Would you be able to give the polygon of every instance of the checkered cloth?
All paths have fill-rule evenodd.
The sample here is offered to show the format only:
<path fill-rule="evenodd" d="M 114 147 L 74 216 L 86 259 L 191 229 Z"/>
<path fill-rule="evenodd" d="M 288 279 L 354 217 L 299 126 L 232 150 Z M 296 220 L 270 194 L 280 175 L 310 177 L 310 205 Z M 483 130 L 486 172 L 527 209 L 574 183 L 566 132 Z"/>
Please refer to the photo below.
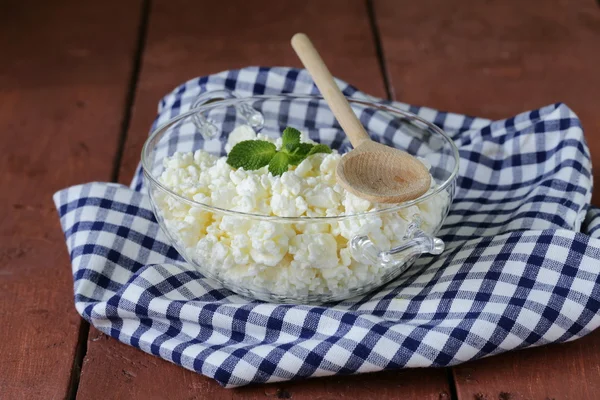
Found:
<path fill-rule="evenodd" d="M 62 190 L 54 196 L 72 261 L 76 307 L 79 313 L 99 330 L 123 342 L 213 378 L 226 387 L 335 374 L 349 374 L 408 367 L 448 366 L 510 350 L 576 339 L 598 328 L 600 299 L 600 210 L 590 207 L 592 181 L 590 158 L 578 117 L 564 104 L 555 104 L 498 122 L 393 103 L 441 126 L 452 136 L 460 150 L 461 164 L 456 198 L 440 235 L 446 243 L 446 251 L 439 257 L 421 257 L 408 272 L 378 291 L 343 302 L 318 306 L 270 304 L 246 299 L 224 289 L 187 265 L 168 241 L 155 220 L 138 171 L 131 188 L 111 183 L 90 183 Z M 195 79 L 184 84 L 161 100 L 157 124 L 186 111 L 201 92 L 228 89 L 240 94 L 318 93 L 306 71 L 286 68 L 248 68 Z M 384 102 L 366 95 L 338 80 L 346 96 Z"/>

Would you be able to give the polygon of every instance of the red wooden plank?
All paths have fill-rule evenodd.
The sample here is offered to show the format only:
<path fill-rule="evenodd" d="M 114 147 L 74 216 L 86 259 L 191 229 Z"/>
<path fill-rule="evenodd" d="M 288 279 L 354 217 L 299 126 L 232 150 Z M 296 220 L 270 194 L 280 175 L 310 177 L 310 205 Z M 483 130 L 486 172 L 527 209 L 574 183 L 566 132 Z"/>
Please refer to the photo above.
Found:
<path fill-rule="evenodd" d="M 70 263 L 51 197 L 56 190 L 85 181 L 110 179 L 132 64 L 139 9 L 137 1 L 121 4 L 118 0 L 92 3 L 76 1 L 26 2 L 0 1 L 0 149 L 0 188 L 0 207 L 3 211 L 0 224 L 0 399 L 60 399 L 67 398 L 81 321 L 74 309 Z M 110 21 L 110 30 L 106 30 L 106 21 Z"/>
<path fill-rule="evenodd" d="M 289 43 L 292 33 L 304 31 L 312 37 L 334 74 L 375 95 L 386 96 L 365 3 L 339 0 L 323 2 L 316 0 L 299 2 L 245 1 L 201 3 L 194 1 L 164 1 L 153 2 L 146 45 L 131 126 L 127 139 L 120 177 L 121 182 L 128 182 L 139 159 L 140 149 L 155 114 L 157 101 L 175 86 L 192 77 L 250 65 L 300 65 Z M 79 399 L 96 399 L 98 393 L 110 393 L 117 398 L 161 399 L 168 395 L 170 399 L 279 398 L 309 399 L 346 397 L 414 399 L 447 399 L 449 392 L 445 370 L 401 371 L 370 375 L 320 379 L 274 385 L 259 385 L 232 390 L 223 389 L 214 381 L 131 348 L 92 330 L 90 336 L 78 394 Z"/>
<path fill-rule="evenodd" d="M 596 331 L 579 340 L 565 344 L 558 344 L 496 356 L 465 364 L 454 368 L 455 378 L 459 399 L 472 399 L 476 398 L 492 400 L 498 399 L 503 400 L 553 399 L 558 400 L 596 400 L 600 398 L 600 331 Z"/>
<path fill-rule="evenodd" d="M 384 372 L 351 376 L 319 378 L 306 380 L 273 384 L 254 385 L 229 390 L 223 388 L 211 379 L 197 374 L 158 358 L 148 355 L 108 337 L 93 328 L 90 332 L 87 354 L 84 361 L 78 399 L 96 399 L 99 393 L 110 393 L 111 398 L 126 399 L 162 400 L 166 395 L 170 399 L 210 399 L 214 400 L 229 399 L 304 399 L 309 400 L 320 399 L 343 398 L 369 399 L 374 398 L 402 400 L 450 400 L 450 392 L 447 381 L 446 370 L 440 369 L 388 371 Z"/>
<path fill-rule="evenodd" d="M 349 376 L 320 378 L 269 385 L 256 385 L 234 390 L 234 398 L 239 399 L 304 399 L 308 400 L 321 399 L 337 399 L 341 398 L 356 399 L 432 400 L 451 400 L 445 369 L 432 369 L 422 370 L 408 369 Z"/>
<path fill-rule="evenodd" d="M 493 118 L 500 118 L 557 101 L 566 102 L 581 117 L 595 163 L 600 166 L 600 141 L 593 139 L 600 135 L 600 115 L 597 111 L 600 76 L 597 72 L 600 61 L 600 9 L 593 1 L 520 1 L 484 2 L 476 0 L 463 1 L 459 8 L 454 3 L 441 0 L 407 1 L 375 0 L 375 12 L 388 72 L 395 98 L 414 104 L 420 104 L 446 110 Z M 551 346 L 493 357 L 454 368 L 458 399 L 512 399 L 599 399 L 600 333 L 595 334 L 570 344 Z M 600 205 L 600 185 L 596 185 L 595 203 Z"/>
<path fill-rule="evenodd" d="M 600 141 L 591 139 L 600 136 L 600 115 L 598 108 L 600 49 L 600 9 L 594 0 L 560 1 L 537 0 L 524 2 L 517 0 L 495 1 L 465 0 L 459 4 L 442 0 L 405 1 L 387 0 L 374 0 L 374 7 L 388 73 L 395 98 L 409 103 L 490 118 L 504 118 L 523 111 L 560 101 L 569 105 L 581 118 L 596 165 L 600 169 Z M 600 205 L 600 185 L 596 184 L 594 194 L 594 203 Z"/>

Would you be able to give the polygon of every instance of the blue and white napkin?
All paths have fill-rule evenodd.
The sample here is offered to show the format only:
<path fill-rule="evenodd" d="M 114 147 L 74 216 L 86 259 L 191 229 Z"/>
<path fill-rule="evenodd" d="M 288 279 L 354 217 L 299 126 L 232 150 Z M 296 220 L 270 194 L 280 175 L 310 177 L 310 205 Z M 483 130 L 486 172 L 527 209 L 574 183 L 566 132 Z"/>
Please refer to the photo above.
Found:
<path fill-rule="evenodd" d="M 422 257 L 404 275 L 375 292 L 343 302 L 318 306 L 272 304 L 249 300 L 224 289 L 186 264 L 171 246 L 155 220 L 138 170 L 130 188 L 112 183 L 89 183 L 62 190 L 54 196 L 72 262 L 76 308 L 81 315 L 99 330 L 127 344 L 213 378 L 226 387 L 337 374 L 349 374 L 408 367 L 447 366 L 516 349 L 572 340 L 587 334 L 600 325 L 600 211 L 590 206 L 592 183 L 590 158 L 579 119 L 565 104 L 555 104 L 497 122 L 395 103 L 396 107 L 412 112 L 442 127 L 452 136 L 460 150 L 461 164 L 456 198 L 441 233 L 447 249 L 440 257 Z M 318 93 L 306 71 L 288 68 L 263 68 L 251 67 L 194 79 L 177 88 L 160 102 L 157 124 L 188 110 L 196 97 L 207 91 L 228 89 L 242 96 L 287 93 Z M 367 95 L 338 80 L 346 96 L 390 103 Z"/>

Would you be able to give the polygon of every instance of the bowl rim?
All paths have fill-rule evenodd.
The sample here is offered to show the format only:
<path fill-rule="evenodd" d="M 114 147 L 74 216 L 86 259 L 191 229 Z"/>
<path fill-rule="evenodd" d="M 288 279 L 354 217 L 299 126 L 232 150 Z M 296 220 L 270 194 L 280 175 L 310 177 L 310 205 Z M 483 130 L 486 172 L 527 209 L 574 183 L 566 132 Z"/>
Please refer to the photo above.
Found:
<path fill-rule="evenodd" d="M 145 141 L 141 153 L 141 162 L 144 178 L 178 200 L 195 207 L 199 207 L 211 211 L 241 217 L 264 220 L 288 222 L 326 221 L 340 220 L 351 218 L 372 216 L 390 212 L 396 212 L 422 202 L 436 195 L 453 183 L 458 175 L 460 160 L 458 148 L 450 137 L 443 129 L 411 112 L 402 110 L 388 104 L 348 97 L 348 102 L 370 107 L 376 107 L 385 111 L 398 114 L 411 120 L 419 121 L 444 138 L 451 148 L 455 164 L 450 176 L 434 190 L 428 192 L 416 199 L 410 201 L 358 213 L 330 216 L 310 217 L 306 216 L 294 217 L 286 217 L 237 211 L 218 207 L 195 201 L 174 192 L 153 176 L 147 163 L 148 159 L 147 155 L 151 144 L 159 134 L 168 127 L 196 113 L 218 107 L 235 105 L 250 100 L 273 100 L 290 99 L 325 100 L 322 96 L 316 95 L 279 94 L 277 95 L 260 95 L 210 101 L 198 107 L 192 108 L 166 121 L 154 129 Z M 148 185 L 149 193 L 153 204 L 151 185 Z"/>

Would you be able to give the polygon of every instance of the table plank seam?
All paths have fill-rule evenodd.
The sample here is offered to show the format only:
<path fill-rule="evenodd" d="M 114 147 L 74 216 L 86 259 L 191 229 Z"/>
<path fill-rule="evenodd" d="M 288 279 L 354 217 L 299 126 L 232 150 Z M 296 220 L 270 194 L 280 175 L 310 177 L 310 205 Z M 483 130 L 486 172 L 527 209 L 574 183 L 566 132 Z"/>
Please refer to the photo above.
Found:
<path fill-rule="evenodd" d="M 377 58 L 386 92 L 386 98 L 391 101 L 394 97 L 394 90 L 391 84 L 388 71 L 386 65 L 384 52 L 382 44 L 374 6 L 373 4 L 373 0 L 366 0 L 366 5 L 369 22 L 373 37 Z"/>
<path fill-rule="evenodd" d="M 87 339 L 89 331 L 89 324 L 87 321 L 83 320 L 80 325 L 78 336 L 76 349 L 71 370 L 71 375 L 69 379 L 69 385 L 66 398 L 67 399 L 71 400 L 76 398 L 77 389 L 79 384 L 79 380 L 82 368 L 83 361 L 87 348 Z"/>
<path fill-rule="evenodd" d="M 128 131 L 131 122 L 132 112 L 135 103 L 136 97 L 137 86 L 139 78 L 146 41 L 151 4 L 151 0 L 142 0 L 141 7 L 141 18 L 138 30 L 138 40 L 136 44 L 136 50 L 134 54 L 133 66 L 130 79 L 129 90 L 126 97 L 125 110 L 124 110 L 116 155 L 114 161 L 111 177 L 111 181 L 118 183 L 120 166 Z"/>
<path fill-rule="evenodd" d="M 135 101 L 137 85 L 140 73 L 143 53 L 145 48 L 149 17 L 151 4 L 151 0 L 141 0 L 140 20 L 137 32 L 137 39 L 133 56 L 133 61 L 125 103 L 122 120 L 120 126 L 117 145 L 110 178 L 110 182 L 118 182 L 120 165 L 129 128 L 133 108 Z M 75 356 L 73 363 L 68 392 L 67 399 L 72 400 L 76 399 L 78 391 L 83 362 L 87 352 L 87 343 L 89 338 L 90 324 L 86 321 L 82 321 L 80 328 Z"/>
<path fill-rule="evenodd" d="M 448 385 L 450 392 L 450 400 L 459 400 L 456 384 L 455 379 L 455 373 L 454 368 L 446 368 L 446 373 L 448 384 Z"/>

